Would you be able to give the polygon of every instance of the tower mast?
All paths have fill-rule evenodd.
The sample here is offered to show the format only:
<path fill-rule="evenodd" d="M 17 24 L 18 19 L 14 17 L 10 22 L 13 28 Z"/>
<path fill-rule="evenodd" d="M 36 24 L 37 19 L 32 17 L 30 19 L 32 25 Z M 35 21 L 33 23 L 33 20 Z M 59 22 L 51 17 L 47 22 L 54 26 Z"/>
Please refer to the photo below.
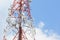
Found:
<path fill-rule="evenodd" d="M 33 24 L 32 24 L 32 17 L 31 17 L 31 13 L 30 13 L 30 6 L 29 6 L 29 3 L 31 2 L 31 0 L 14 0 L 12 5 L 11 8 L 9 9 L 9 14 L 8 17 L 6 21 L 7 21 L 9 27 L 8 27 L 5 29 L 5 32 L 6 32 L 6 29 L 11 29 L 11 28 L 14 28 L 17 29 L 17 32 L 16 34 L 12 40 L 16 40 L 16 38 L 18 34 L 18 40 L 23 40 L 24 39 L 24 40 L 30 40 L 26 37 L 28 33 L 30 35 L 28 32 L 29 29 L 31 31 L 32 30 L 33 32 L 30 33 L 33 33 L 32 35 L 34 35 L 34 32 L 35 32 L 34 28 L 32 27 Z M 25 33 L 23 28 L 23 26 L 26 26 L 27 27 L 27 30 L 25 30 Z M 7 38 L 5 37 L 5 35 L 4 35 L 4 40 L 7 40 Z M 33 40 L 36 40 L 33 38 Z M 18 28 L 17 25 L 18 25 Z M 28 28 L 30 28 L 28 29 Z M 13 30 L 14 31 L 14 30 Z M 8 32 L 8 31 L 7 32 Z M 27 32 L 26 31 L 27 31 Z M 27 33 L 27 34 L 26 34 Z M 29 36 L 28 36 L 29 37 Z"/>

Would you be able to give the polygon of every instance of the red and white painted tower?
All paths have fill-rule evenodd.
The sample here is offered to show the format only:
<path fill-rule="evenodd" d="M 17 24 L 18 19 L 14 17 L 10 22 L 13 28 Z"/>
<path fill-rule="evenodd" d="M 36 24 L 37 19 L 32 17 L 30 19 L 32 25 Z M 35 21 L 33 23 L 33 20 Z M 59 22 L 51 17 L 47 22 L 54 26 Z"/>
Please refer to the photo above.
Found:
<path fill-rule="evenodd" d="M 30 12 L 30 5 L 29 5 L 32 0 L 14 0 L 13 3 L 9 9 L 8 17 L 7 20 L 6 20 L 8 24 L 7 27 L 4 29 L 5 34 L 4 34 L 3 40 L 35 40 L 34 35 L 35 35 L 35 30 L 33 26 L 33 20 L 31 16 L 31 12 Z M 10 35 L 9 37 L 7 36 Z M 8 33 L 9 31 L 10 33 Z M 12 36 L 10 34 L 12 34 Z M 7 34 L 9 34 L 7 35 Z M 11 31 L 11 32 L 10 31 Z M 12 32 L 12 33 L 11 32 Z"/>

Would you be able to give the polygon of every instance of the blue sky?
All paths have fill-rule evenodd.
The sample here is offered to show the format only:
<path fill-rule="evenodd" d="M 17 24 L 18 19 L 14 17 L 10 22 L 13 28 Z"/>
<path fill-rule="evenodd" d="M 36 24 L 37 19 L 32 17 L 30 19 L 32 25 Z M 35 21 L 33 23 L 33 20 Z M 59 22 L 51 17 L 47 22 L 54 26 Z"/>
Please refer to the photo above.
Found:
<path fill-rule="evenodd" d="M 47 30 L 45 32 L 51 33 L 52 31 L 53 35 L 55 33 L 57 33 L 57 35 L 60 35 L 60 30 L 59 32 L 60 28 L 60 7 L 59 3 L 60 5 L 60 0 L 32 0 L 31 5 L 30 6 L 32 10 L 31 9 L 31 14 L 34 20 L 35 26 L 35 27 L 39 27 L 38 26 L 39 23 L 40 27 L 43 26 L 45 27 L 42 27 L 42 30 L 40 28 L 40 31 L 42 31 Z M 3 26 L 7 26 L 5 25 L 6 21 L 6 17 L 7 19 L 9 5 L 11 5 L 11 0 L 7 1 L 9 0 L 0 0 L 0 6 L 1 4 L 0 9 L 0 31 L 1 29 L 0 34 L 1 35 L 0 38 L 2 37 L 1 33 L 2 35 L 3 28 L 6 28 Z M 46 37 L 42 35 L 46 35 L 45 34 L 41 32 L 37 35 L 41 34 L 40 35 L 44 37 L 40 39 L 42 39 Z M 54 37 L 52 36 L 51 36 L 52 38 Z M 50 36 L 49 38 L 51 39 Z M 48 38 L 47 36 L 46 38 Z M 2 27 L 1 28 L 1 26 L 2 26 Z M 39 31 L 38 30 L 38 32 L 39 32 Z M 56 36 L 56 35 L 55 34 L 55 36 Z M 60 37 L 59 36 L 59 38 L 60 38 Z M 49 31 L 49 32 L 48 32 L 48 31 Z"/>
<path fill-rule="evenodd" d="M 45 23 L 45 27 L 42 29 L 51 29 L 55 31 L 53 32 L 57 32 L 60 36 L 60 30 L 59 32 L 60 28 L 60 0 L 33 0 L 31 6 L 32 11 L 31 9 L 32 16 L 35 18 L 35 24 L 38 24 L 38 22 L 43 21 Z"/>

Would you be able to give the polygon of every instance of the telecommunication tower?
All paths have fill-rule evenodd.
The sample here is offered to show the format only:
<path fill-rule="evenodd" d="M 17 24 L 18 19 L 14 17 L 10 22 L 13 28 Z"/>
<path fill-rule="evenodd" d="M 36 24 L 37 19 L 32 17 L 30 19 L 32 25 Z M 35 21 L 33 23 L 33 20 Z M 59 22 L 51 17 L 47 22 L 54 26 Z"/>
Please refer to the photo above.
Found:
<path fill-rule="evenodd" d="M 13 3 L 9 9 L 9 11 L 8 16 L 6 20 L 7 22 L 7 26 L 4 30 L 4 33 L 3 40 L 35 40 L 34 35 L 35 37 L 35 30 L 33 24 L 33 20 L 31 16 L 30 7 L 30 2 L 33 0 L 14 0 Z M 10 34 L 14 35 L 12 37 Z M 9 34 L 10 36 L 8 37 Z M 11 38 L 10 39 L 10 37 L 11 37 Z M 10 32 L 10 33 L 9 33 L 9 32 Z"/>

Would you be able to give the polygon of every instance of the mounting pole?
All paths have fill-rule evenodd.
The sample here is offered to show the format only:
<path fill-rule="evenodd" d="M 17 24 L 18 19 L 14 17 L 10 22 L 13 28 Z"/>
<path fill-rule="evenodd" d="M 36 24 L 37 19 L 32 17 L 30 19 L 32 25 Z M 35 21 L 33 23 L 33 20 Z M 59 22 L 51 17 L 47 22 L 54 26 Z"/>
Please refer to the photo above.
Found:
<path fill-rule="evenodd" d="M 20 17 L 19 22 L 20 20 L 19 29 L 19 36 L 18 40 L 22 40 L 22 32 L 21 21 L 22 18 L 21 13 L 23 12 L 20 12 L 19 19 Z M 20 7 L 19 11 L 22 11 L 22 0 L 20 0 Z"/>

